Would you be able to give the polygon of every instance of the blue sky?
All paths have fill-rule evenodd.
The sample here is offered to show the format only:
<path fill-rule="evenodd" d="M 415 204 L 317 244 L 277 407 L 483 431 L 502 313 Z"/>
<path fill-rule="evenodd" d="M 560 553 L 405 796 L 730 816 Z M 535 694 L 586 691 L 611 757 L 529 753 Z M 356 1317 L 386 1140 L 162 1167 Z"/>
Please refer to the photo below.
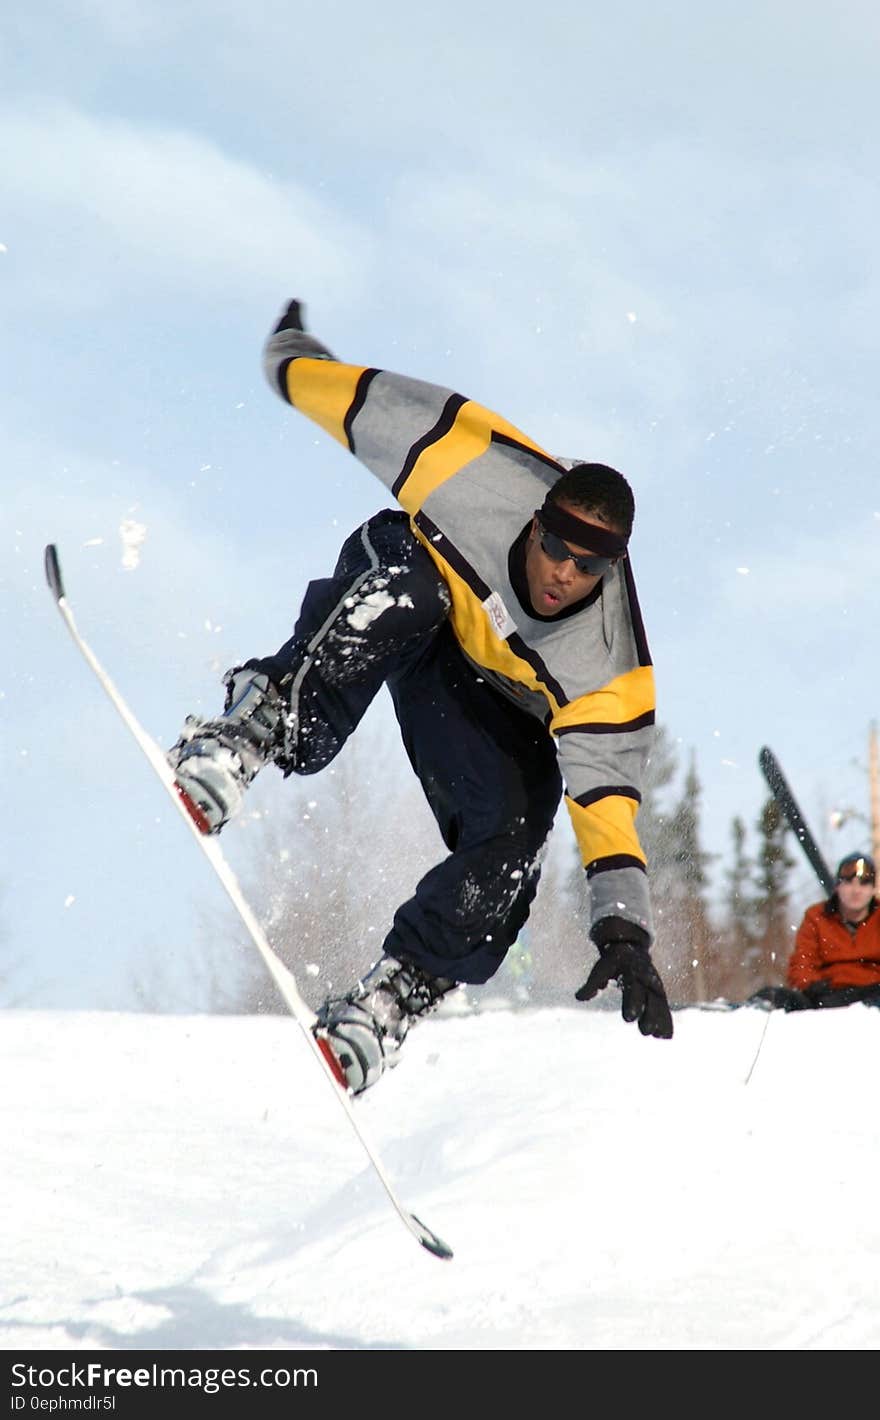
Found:
<path fill-rule="evenodd" d="M 749 3 L 655 7 L 646 0 L 599 3 L 446 5 L 441 17 L 401 4 L 141 3 L 137 0 L 11 0 L 0 19 L 0 539 L 0 708 L 8 834 L 0 870 L 0 916 L 17 995 L 44 1004 L 124 1004 L 134 962 L 185 962 L 201 897 L 212 896 L 138 755 L 68 643 L 42 581 L 42 546 L 56 540 L 81 628 L 152 734 L 171 744 L 186 712 L 216 710 L 223 669 L 285 640 L 307 580 L 328 573 L 343 535 L 387 500 L 368 472 L 271 395 L 258 367 L 262 340 L 288 297 L 302 297 L 312 329 L 342 358 L 440 381 L 498 410 L 555 453 L 610 462 L 628 473 L 639 506 L 632 555 L 657 672 L 659 717 L 701 772 L 706 848 L 725 855 L 734 814 L 752 824 L 764 793 L 756 756 L 764 742 L 776 750 L 829 857 L 867 843 L 865 825 L 826 826 L 835 806 L 868 814 L 867 729 L 880 708 L 875 654 L 880 507 L 876 468 L 880 285 L 876 271 L 879 18 L 870 4 Z M 271 805 L 284 789 L 255 789 Z"/>

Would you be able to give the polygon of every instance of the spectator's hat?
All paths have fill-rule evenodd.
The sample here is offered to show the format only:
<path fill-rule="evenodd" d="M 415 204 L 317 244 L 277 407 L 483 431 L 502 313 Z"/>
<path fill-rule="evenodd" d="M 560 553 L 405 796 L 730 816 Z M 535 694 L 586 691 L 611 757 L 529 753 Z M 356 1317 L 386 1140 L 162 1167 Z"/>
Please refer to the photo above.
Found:
<path fill-rule="evenodd" d="M 851 881 L 855 879 L 872 882 L 876 879 L 875 863 L 873 858 L 865 853 L 854 852 L 847 855 L 840 860 L 837 871 L 837 881 Z"/>

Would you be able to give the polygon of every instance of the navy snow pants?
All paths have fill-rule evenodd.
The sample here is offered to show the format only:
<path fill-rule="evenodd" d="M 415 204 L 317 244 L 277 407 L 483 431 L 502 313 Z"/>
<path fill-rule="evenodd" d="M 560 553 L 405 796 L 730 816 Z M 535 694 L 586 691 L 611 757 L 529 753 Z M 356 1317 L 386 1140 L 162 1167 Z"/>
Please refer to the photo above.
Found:
<path fill-rule="evenodd" d="M 430 973 L 469 983 L 485 983 L 495 972 L 526 921 L 538 885 L 541 853 L 563 792 L 554 743 L 545 727 L 485 682 L 462 654 L 448 622 L 449 592 L 435 565 L 412 533 L 405 512 L 386 510 L 373 517 L 344 542 L 333 577 L 310 583 L 292 637 L 275 656 L 247 663 L 264 671 L 290 700 L 292 732 L 285 772 L 313 774 L 330 762 L 356 727 L 381 685 L 388 684 L 409 761 L 420 781 L 450 855 L 421 879 L 412 898 L 397 909 L 382 951 L 412 961 Z"/>

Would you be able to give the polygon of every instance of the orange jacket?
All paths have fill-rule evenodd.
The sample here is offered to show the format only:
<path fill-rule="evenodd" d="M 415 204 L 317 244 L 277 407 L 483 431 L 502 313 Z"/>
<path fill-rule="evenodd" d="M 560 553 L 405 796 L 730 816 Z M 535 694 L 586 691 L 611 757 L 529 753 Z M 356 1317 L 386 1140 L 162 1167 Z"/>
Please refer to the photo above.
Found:
<path fill-rule="evenodd" d="M 880 985 L 880 911 L 877 898 L 873 898 L 868 918 L 851 933 L 840 917 L 835 896 L 827 901 L 815 904 L 807 909 L 796 936 L 794 948 L 787 969 L 787 982 L 790 987 L 801 990 L 821 980 L 833 987 Z"/>

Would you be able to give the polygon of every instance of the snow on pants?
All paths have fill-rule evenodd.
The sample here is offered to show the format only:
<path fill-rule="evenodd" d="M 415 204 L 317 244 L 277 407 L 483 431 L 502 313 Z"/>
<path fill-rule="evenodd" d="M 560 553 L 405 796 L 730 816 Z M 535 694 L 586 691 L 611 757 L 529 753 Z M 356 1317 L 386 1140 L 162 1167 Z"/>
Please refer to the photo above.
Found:
<path fill-rule="evenodd" d="M 333 577 L 309 583 L 293 636 L 274 657 L 248 663 L 265 671 L 290 699 L 292 728 L 286 770 L 303 775 L 317 772 L 331 761 L 356 727 L 381 685 L 388 684 L 407 754 L 450 854 L 420 880 L 413 897 L 398 908 L 382 951 L 412 961 L 434 975 L 480 984 L 492 977 L 526 921 L 538 885 L 541 853 L 563 792 L 555 747 L 545 727 L 485 682 L 460 651 L 448 621 L 449 592 L 433 561 L 411 532 L 407 514 L 387 509 L 372 518 L 345 541 Z"/>

